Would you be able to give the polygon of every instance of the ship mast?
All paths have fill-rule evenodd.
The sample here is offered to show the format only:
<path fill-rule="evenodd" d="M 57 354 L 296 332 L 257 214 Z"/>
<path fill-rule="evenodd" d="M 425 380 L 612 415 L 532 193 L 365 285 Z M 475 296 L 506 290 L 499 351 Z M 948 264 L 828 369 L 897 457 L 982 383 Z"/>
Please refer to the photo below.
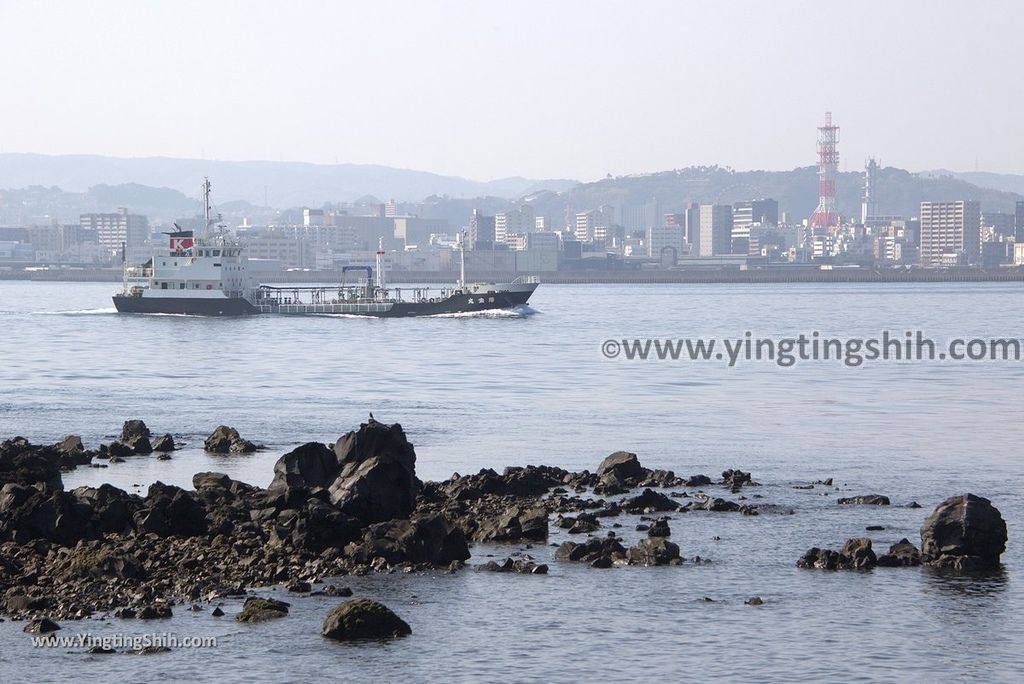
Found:
<path fill-rule="evenodd" d="M 459 240 L 458 240 L 460 252 L 460 278 L 458 284 L 458 288 L 461 290 L 465 290 L 466 279 L 465 268 L 465 240 L 466 234 L 464 230 L 459 236 Z"/>
<path fill-rule="evenodd" d="M 202 187 L 204 210 L 204 223 L 199 235 L 195 236 L 196 243 L 200 239 L 205 237 L 207 232 L 208 232 L 211 220 L 211 212 L 210 199 L 211 185 L 208 177 L 204 177 L 204 181 Z"/>
<path fill-rule="evenodd" d="M 383 239 L 382 236 L 379 240 L 379 245 L 376 254 L 376 286 L 379 292 L 383 292 L 385 286 L 384 269 L 384 258 L 385 252 L 383 246 Z"/>

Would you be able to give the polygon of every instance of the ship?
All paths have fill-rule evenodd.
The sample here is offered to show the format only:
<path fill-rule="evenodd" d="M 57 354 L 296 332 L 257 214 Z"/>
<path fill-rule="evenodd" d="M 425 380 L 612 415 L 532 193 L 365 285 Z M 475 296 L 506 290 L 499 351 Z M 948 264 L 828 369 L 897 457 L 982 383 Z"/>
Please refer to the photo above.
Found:
<path fill-rule="evenodd" d="M 207 177 L 202 186 L 205 228 L 185 231 L 175 224 L 175 230 L 166 233 L 167 243 L 154 251 L 151 259 L 141 266 L 129 266 L 122 246 L 123 276 L 122 290 L 112 297 L 117 312 L 140 314 L 168 314 L 206 316 L 244 316 L 266 314 L 308 315 L 348 315 L 378 317 L 403 317 L 471 313 L 524 308 L 539 285 L 537 277 L 525 276 L 508 283 L 466 283 L 465 236 L 460 234 L 457 246 L 460 256 L 460 278 L 450 287 L 388 287 L 385 280 L 383 239 L 379 239 L 374 265 L 352 265 L 343 267 L 341 283 L 329 286 L 302 286 L 258 284 L 250 269 L 243 244 L 221 226 L 213 230 L 210 200 L 211 184 Z M 357 275 L 352 282 L 347 281 L 350 273 Z"/>

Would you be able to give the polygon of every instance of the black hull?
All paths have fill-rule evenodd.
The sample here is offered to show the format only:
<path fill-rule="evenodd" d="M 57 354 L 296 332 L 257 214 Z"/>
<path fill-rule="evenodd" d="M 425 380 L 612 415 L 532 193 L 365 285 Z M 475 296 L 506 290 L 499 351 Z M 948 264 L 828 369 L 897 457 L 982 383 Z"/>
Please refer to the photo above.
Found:
<path fill-rule="evenodd" d="M 279 310 L 273 305 L 258 307 L 243 298 L 204 299 L 196 298 L 150 297 L 115 295 L 113 299 L 115 307 L 119 312 L 147 314 L 170 314 L 208 316 L 242 316 L 259 314 L 302 315 L 319 315 L 332 312 L 314 311 Z M 414 302 L 397 302 L 386 311 L 364 312 L 349 314 L 372 317 L 393 318 L 480 312 L 490 310 L 510 309 L 526 305 L 534 289 L 493 292 L 482 295 L 470 293 L 453 295 L 438 301 Z"/>
<path fill-rule="evenodd" d="M 485 296 L 466 294 L 453 295 L 438 302 L 398 302 L 389 311 L 370 315 L 381 317 L 402 317 L 468 313 L 500 309 L 510 309 L 526 305 L 533 291 L 515 291 L 490 293 Z"/>
<path fill-rule="evenodd" d="M 256 314 L 258 310 L 245 298 L 197 298 L 151 297 L 114 295 L 113 299 L 115 307 L 119 312 L 127 313 L 192 315 L 211 316 L 240 316 Z"/>

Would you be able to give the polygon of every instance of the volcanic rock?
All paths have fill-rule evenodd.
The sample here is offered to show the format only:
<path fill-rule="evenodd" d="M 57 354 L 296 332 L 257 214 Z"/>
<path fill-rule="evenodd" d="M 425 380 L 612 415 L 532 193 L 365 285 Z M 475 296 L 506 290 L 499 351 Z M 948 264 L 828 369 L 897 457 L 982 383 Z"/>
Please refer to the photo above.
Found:
<path fill-rule="evenodd" d="M 151 433 L 145 423 L 141 420 L 127 420 L 123 425 L 121 433 L 118 442 L 129 449 L 136 454 L 147 454 L 153 451 L 150 441 Z"/>
<path fill-rule="evenodd" d="M 884 567 L 917 566 L 921 564 L 921 556 L 918 550 L 908 539 L 904 538 L 895 544 L 891 545 L 888 552 L 877 558 L 877 564 Z"/>
<path fill-rule="evenodd" d="M 418 482 L 415 476 L 415 451 L 399 424 L 387 425 L 374 421 L 361 424 L 359 431 L 349 432 L 338 440 L 334 449 L 341 470 L 329 487 L 331 503 L 343 512 L 367 523 L 376 523 L 399 518 L 408 518 L 415 507 Z"/>
<path fill-rule="evenodd" d="M 948 498 L 936 507 L 921 526 L 921 554 L 924 561 L 934 566 L 961 571 L 987 570 L 999 567 L 1000 556 L 1005 550 L 1007 535 L 1006 524 L 1000 513 L 988 499 L 970 494 L 965 494 Z"/>
<path fill-rule="evenodd" d="M 165 434 L 155 439 L 152 443 L 152 450 L 156 452 L 170 452 L 175 450 L 176 448 L 175 442 L 171 434 Z"/>
<path fill-rule="evenodd" d="M 322 635 L 327 638 L 343 641 L 366 639 L 385 639 L 405 636 L 411 634 L 411 627 L 393 612 L 381 603 L 368 599 L 355 599 L 341 603 L 328 614 L 323 624 Z"/>
<path fill-rule="evenodd" d="M 635 547 L 628 549 L 627 554 L 629 564 L 650 566 L 674 564 L 681 563 L 679 546 L 662 537 L 642 539 Z"/>
<path fill-rule="evenodd" d="M 270 598 L 258 597 L 250 597 L 245 600 L 241 611 L 234 618 L 240 622 L 261 622 L 267 620 L 286 616 L 290 604 Z"/>
<path fill-rule="evenodd" d="M 869 505 L 877 505 L 886 506 L 890 505 L 890 501 L 888 497 L 876 494 L 870 494 L 836 499 L 838 504 Z"/>
<path fill-rule="evenodd" d="M 257 445 L 250 441 L 241 437 L 236 429 L 225 425 L 220 425 L 214 431 L 204 442 L 205 451 L 217 453 L 250 453 L 257 450 Z"/>
<path fill-rule="evenodd" d="M 23 629 L 23 632 L 37 634 L 46 634 L 62 629 L 57 623 L 50 619 L 45 617 L 32 619 Z"/>

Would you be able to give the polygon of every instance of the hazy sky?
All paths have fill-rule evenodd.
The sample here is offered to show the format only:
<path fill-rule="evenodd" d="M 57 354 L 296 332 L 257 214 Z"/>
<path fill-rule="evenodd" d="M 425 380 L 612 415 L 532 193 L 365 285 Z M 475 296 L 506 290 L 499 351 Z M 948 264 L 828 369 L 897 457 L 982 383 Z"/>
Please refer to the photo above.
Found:
<path fill-rule="evenodd" d="M 1024 1 L 795 1 L 532 1 L 202 2 L 12 2 L 0 0 L 0 147 L 3 151 L 374 163 L 486 179 L 515 175 L 585 179 L 714 163 L 740 168 L 786 169 L 814 162 L 815 129 L 829 108 L 841 130 L 842 168 L 857 169 L 868 155 L 903 168 L 1024 172 L 1024 136 L 1021 131 Z"/>

